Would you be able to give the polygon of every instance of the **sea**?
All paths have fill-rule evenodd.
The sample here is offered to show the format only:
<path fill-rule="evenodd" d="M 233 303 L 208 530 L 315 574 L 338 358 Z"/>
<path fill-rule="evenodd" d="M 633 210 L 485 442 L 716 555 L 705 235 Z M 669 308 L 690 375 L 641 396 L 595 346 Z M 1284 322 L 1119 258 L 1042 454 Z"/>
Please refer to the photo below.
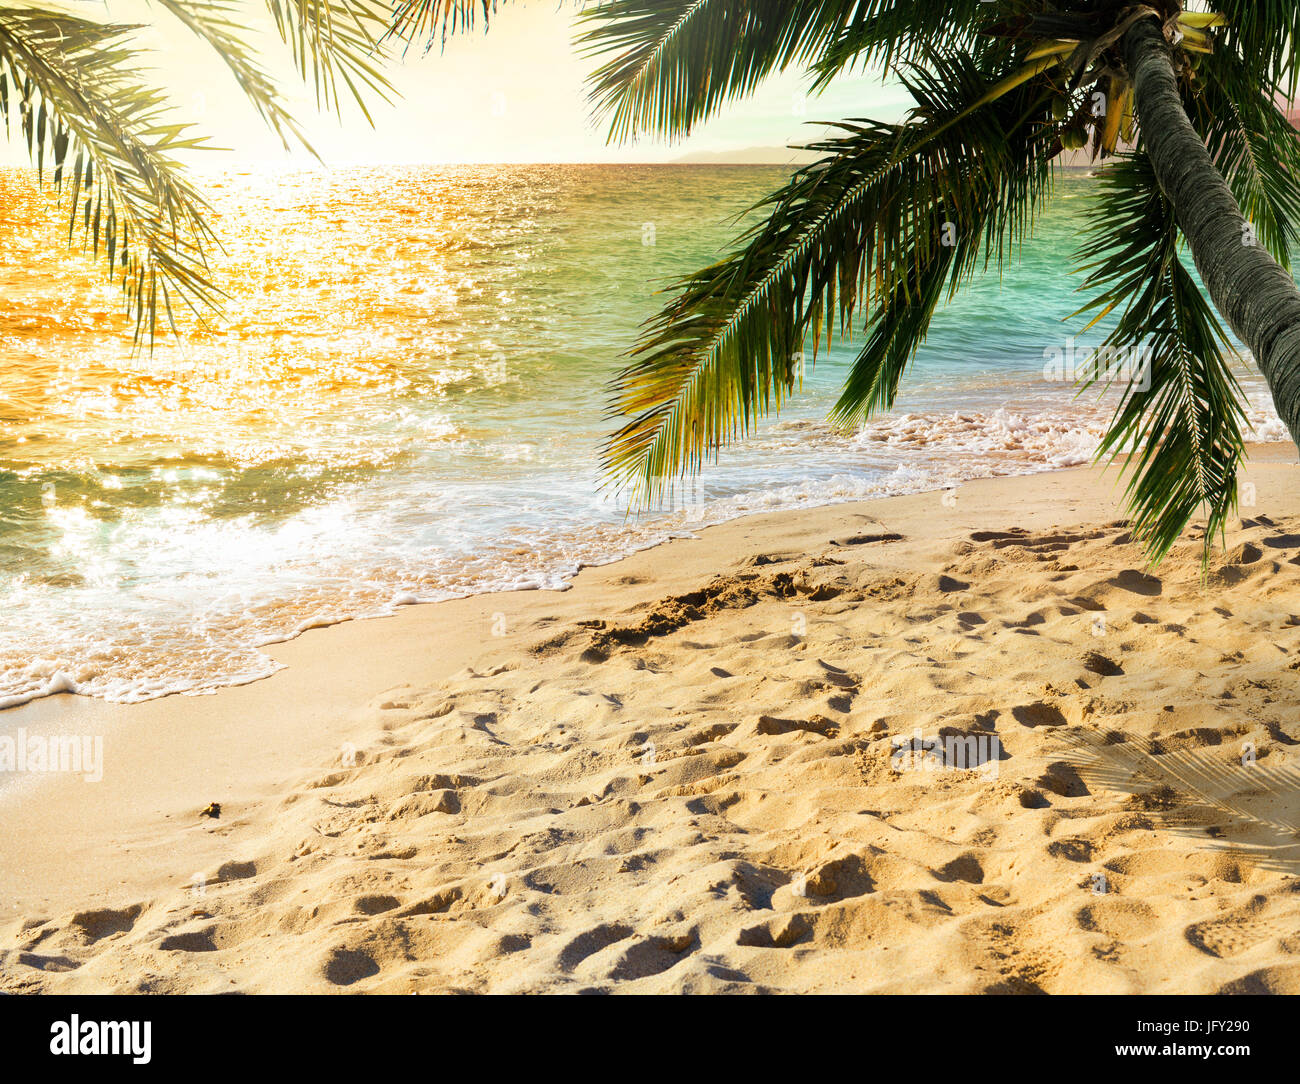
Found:
<path fill-rule="evenodd" d="M 30 170 L 0 170 L 0 708 L 63 691 L 122 703 L 209 691 L 266 677 L 280 666 L 262 649 L 312 628 L 475 593 L 566 588 L 577 571 L 738 516 L 956 487 L 974 478 L 1042 472 L 1090 463 L 1115 402 L 1045 374 L 1054 356 L 1093 343 L 1071 316 L 1087 300 L 1072 260 L 1097 183 L 1085 174 L 1064 176 L 1032 239 L 1001 272 L 986 272 L 939 314 L 891 412 L 847 432 L 826 419 L 864 337 L 839 338 L 806 369 L 799 394 L 659 507 L 632 506 L 601 477 L 599 450 L 611 430 L 609 382 L 673 279 L 719 259 L 743 227 L 745 212 L 786 179 L 782 166 L 533 165 L 227 171 L 199 176 L 222 247 L 211 258 L 225 300 L 220 315 L 137 350 L 118 294 L 88 258 L 67 250 L 66 220 Z M 1286 439 L 1258 374 L 1241 364 L 1255 441 Z"/>

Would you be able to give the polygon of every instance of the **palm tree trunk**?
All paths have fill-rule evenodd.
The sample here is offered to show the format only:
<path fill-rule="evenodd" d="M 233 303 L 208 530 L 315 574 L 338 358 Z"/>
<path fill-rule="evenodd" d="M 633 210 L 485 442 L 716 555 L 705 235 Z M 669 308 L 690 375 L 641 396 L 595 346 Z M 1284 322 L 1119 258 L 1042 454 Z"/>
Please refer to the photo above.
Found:
<path fill-rule="evenodd" d="M 1143 18 L 1128 31 L 1124 44 L 1127 64 L 1135 86 L 1135 106 L 1140 119 L 1144 146 L 1215 306 L 1252 353 L 1271 390 L 1276 408 L 1294 439 L 1300 439 L 1300 293 L 1291 275 L 1259 244 L 1231 192 L 1185 112 L 1168 48 L 1157 20 Z"/>

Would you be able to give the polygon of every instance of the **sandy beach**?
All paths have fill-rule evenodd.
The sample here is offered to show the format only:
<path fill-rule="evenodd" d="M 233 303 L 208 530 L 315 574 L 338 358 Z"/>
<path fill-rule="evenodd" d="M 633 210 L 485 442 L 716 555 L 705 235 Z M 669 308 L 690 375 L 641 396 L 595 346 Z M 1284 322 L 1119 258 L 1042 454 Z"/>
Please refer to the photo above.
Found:
<path fill-rule="evenodd" d="M 55 772 L 8 780 L 0 858 L 0 989 L 16 992 L 561 992 L 1300 993 L 1300 863 L 1276 839 L 1295 818 L 1295 796 L 1274 794 L 1269 782 L 1300 768 L 1300 490 L 1293 446 L 1256 447 L 1248 477 L 1254 497 L 1203 581 L 1195 529 L 1152 575 L 1125 531 L 1114 472 L 1078 470 L 972 482 L 957 490 L 744 518 L 580 574 L 569 591 L 485 595 L 314 631 L 270 651 L 287 669 L 247 686 L 126 706 L 60 695 L 0 714 L 0 734 L 103 736 L 103 780 Z M 1158 781 L 1102 786 L 1077 736 L 1106 735 L 1103 747 L 1218 765 L 1246 822 L 1226 835 L 1169 815 L 1179 796 Z M 964 766 L 897 756 L 915 738 L 959 738 L 987 754 Z"/>

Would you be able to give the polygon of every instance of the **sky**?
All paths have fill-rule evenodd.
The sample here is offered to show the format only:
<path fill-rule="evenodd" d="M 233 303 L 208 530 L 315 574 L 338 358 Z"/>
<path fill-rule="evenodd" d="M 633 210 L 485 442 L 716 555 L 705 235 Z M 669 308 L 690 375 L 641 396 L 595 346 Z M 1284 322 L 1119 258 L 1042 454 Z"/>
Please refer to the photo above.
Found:
<path fill-rule="evenodd" d="M 354 106 L 346 106 L 342 118 L 317 112 L 311 94 L 300 81 L 263 5 L 240 2 L 241 25 L 259 29 L 248 36 L 262 47 L 264 66 L 279 80 L 314 146 L 326 164 L 500 162 L 623 162 L 670 161 L 687 153 L 732 151 L 753 147 L 781 147 L 817 138 L 818 122 L 852 116 L 897 119 L 907 107 L 906 92 L 870 73 L 840 80 L 816 100 L 805 97 L 806 80 L 792 71 L 771 79 L 746 100 L 730 105 L 686 140 L 672 145 L 644 140 L 633 145 L 607 146 L 604 123 L 592 119 L 583 82 L 596 63 L 581 56 L 573 43 L 575 0 L 507 0 L 485 35 L 480 28 L 450 40 L 445 51 L 413 48 L 386 68 L 401 97 L 390 105 L 371 99 L 372 128 Z M 192 120 L 220 151 L 204 152 L 194 164 L 219 168 L 241 163 L 313 165 L 313 158 L 301 150 L 288 156 L 245 101 L 221 62 L 187 29 L 144 0 L 90 0 L 62 5 L 84 17 L 149 24 L 141 43 L 151 46 L 150 76 L 168 90 L 180 119 Z M 4 164 L 26 164 L 26 152 L 14 139 L 0 154 Z"/>

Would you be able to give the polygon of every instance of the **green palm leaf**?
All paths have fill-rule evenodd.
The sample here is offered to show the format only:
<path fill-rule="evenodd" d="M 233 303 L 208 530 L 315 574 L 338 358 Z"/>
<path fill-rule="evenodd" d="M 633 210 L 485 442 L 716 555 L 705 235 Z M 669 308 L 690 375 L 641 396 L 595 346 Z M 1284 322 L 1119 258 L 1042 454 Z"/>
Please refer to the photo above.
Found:
<path fill-rule="evenodd" d="M 1300 135 L 1277 104 L 1282 92 L 1279 87 L 1261 79 L 1237 53 L 1223 48 L 1203 60 L 1199 69 L 1200 93 L 1188 95 L 1188 114 L 1205 139 L 1215 162 L 1260 240 L 1284 267 L 1291 267 L 1291 249 L 1300 239 Z"/>
<path fill-rule="evenodd" d="M 1054 145 L 1059 146 L 1056 127 L 1045 120 L 1048 95 L 1041 84 L 1018 89 L 1018 93 L 991 99 L 984 75 L 958 55 L 934 55 L 905 82 L 918 104 L 911 117 L 951 143 L 937 175 L 948 180 L 958 175 L 961 188 L 938 191 L 948 243 L 934 248 L 926 234 L 910 257 L 909 281 L 899 283 L 890 297 L 883 297 L 868 321 L 869 338 L 853 366 L 830 417 L 841 427 L 860 423 L 876 412 L 893 408 L 901 378 L 925 340 L 935 310 L 946 297 L 950 300 L 978 270 L 1001 265 L 1031 233 L 1037 214 L 1052 188 Z M 961 101 L 973 98 L 978 105 L 961 107 Z M 960 120 L 960 129 L 953 123 L 953 109 Z"/>
<path fill-rule="evenodd" d="M 727 100 L 751 92 L 768 75 L 798 61 L 805 63 L 820 54 L 851 22 L 859 0 L 754 0 L 745 4 L 727 0 L 613 0 L 594 7 L 582 17 L 587 30 L 579 37 L 589 54 L 617 53 L 591 76 L 591 96 L 598 112 L 611 114 L 611 139 L 633 138 L 643 132 L 675 139 L 689 134 L 693 127 Z"/>
<path fill-rule="evenodd" d="M 1293 99 L 1300 82 L 1300 60 L 1295 52 L 1300 40 L 1300 6 L 1290 0 L 1208 0 L 1208 7 L 1226 18 L 1228 26 L 1224 36 L 1227 49 L 1248 60 L 1253 71 L 1263 76 L 1265 82 L 1285 87 L 1288 100 Z"/>
<path fill-rule="evenodd" d="M 384 0 L 265 0 L 279 35 L 291 48 L 298 73 L 314 87 L 318 107 L 338 110 L 342 103 L 341 84 L 369 120 L 366 101 L 369 94 L 386 97 L 392 87 L 377 66 L 376 54 L 391 19 L 391 10 Z"/>
<path fill-rule="evenodd" d="M 155 0 L 160 6 L 214 50 L 231 72 L 251 103 L 287 149 L 292 140 L 307 145 L 301 130 L 283 102 L 277 85 L 249 51 L 243 37 L 243 30 L 232 18 L 238 9 L 224 0 Z"/>
<path fill-rule="evenodd" d="M 8 127 L 16 120 L 40 176 L 48 160 L 53 167 L 52 184 L 69 208 L 69 242 L 79 238 L 124 292 L 138 341 L 153 338 L 160 314 L 173 324 L 177 305 L 202 317 L 217 310 L 220 296 L 210 277 L 206 252 L 215 238 L 206 221 L 208 207 L 185 178 L 176 156 L 206 143 L 168 115 L 163 94 L 132 73 L 146 68 L 146 53 L 128 43 L 139 27 L 99 22 L 39 7 L 0 5 L 0 111 Z M 365 97 L 392 89 L 377 67 L 376 42 L 390 15 L 384 0 L 267 0 L 268 8 L 303 77 L 314 83 L 318 103 L 340 109 L 342 87 L 366 110 Z M 158 0 L 161 7 L 219 54 L 244 94 L 287 148 L 292 140 L 307 144 L 270 76 L 254 56 L 228 0 Z"/>
<path fill-rule="evenodd" d="M 8 122 L 15 109 L 32 159 L 42 171 L 47 153 L 54 168 L 53 183 L 70 208 L 69 235 L 80 231 L 84 246 L 103 259 L 108 273 L 123 287 L 138 336 L 153 335 L 159 306 L 170 315 L 174 299 L 200 312 L 213 308 L 217 295 L 208 277 L 204 248 L 211 235 L 204 221 L 206 206 L 182 176 L 173 154 L 200 144 L 165 116 L 162 94 L 126 74 L 138 66 L 139 52 L 124 44 L 136 27 L 101 24 L 41 9 L 0 8 L 0 111 Z"/>
<path fill-rule="evenodd" d="M 1127 487 L 1135 535 L 1145 541 L 1154 560 L 1166 554 L 1190 519 L 1204 508 L 1209 514 L 1205 553 L 1237 505 L 1237 472 L 1245 456 L 1243 395 L 1230 366 L 1230 341 L 1179 256 L 1180 233 L 1171 207 L 1158 185 L 1148 157 L 1140 152 L 1120 158 L 1103 173 L 1103 195 L 1092 212 L 1091 234 L 1080 255 L 1090 271 L 1085 288 L 1101 288 L 1104 292 L 1081 312 L 1121 313 L 1116 327 L 1103 345 L 1117 357 L 1132 359 L 1135 352 L 1146 352 L 1149 379 L 1130 379 L 1099 453 L 1121 460 L 1130 477 Z M 1087 384 L 1103 383 L 1120 374 L 1099 371 Z M 1128 378 L 1144 375 L 1130 360 Z"/>
<path fill-rule="evenodd" d="M 386 34 L 411 42 L 424 38 L 426 51 L 438 42 L 445 46 L 447 39 L 455 34 L 470 31 L 481 22 L 485 28 L 502 0 L 395 0 Z"/>
<path fill-rule="evenodd" d="M 1012 0 L 995 5 L 982 0 L 948 0 L 944 3 L 918 3 L 913 0 L 866 0 L 856 5 L 852 17 L 811 68 L 816 76 L 814 87 L 820 89 L 836 76 L 878 64 L 887 72 L 899 67 L 914 64 L 937 52 L 965 52 L 979 64 L 1006 53 L 1002 44 L 982 33 L 990 29 L 994 18 L 1021 11 L 1029 5 Z"/>
<path fill-rule="evenodd" d="M 658 494 L 671 476 L 695 471 L 720 444 L 750 432 L 758 419 L 777 409 L 796 384 L 806 341 L 830 340 L 835 320 L 847 330 L 858 310 L 906 311 L 911 331 L 903 340 L 892 326 L 872 340 L 836 413 L 841 421 L 884 400 L 869 388 L 893 386 L 870 372 L 880 358 L 910 358 L 926 329 L 945 278 L 952 289 L 982 263 L 1001 260 L 1032 219 L 1034 203 L 1047 184 L 1053 130 L 1046 122 L 1049 94 L 1033 84 L 970 112 L 1002 73 L 979 71 L 960 54 L 934 58 L 912 86 L 919 106 L 905 124 L 843 123 L 838 137 L 812 146 L 825 155 L 762 205 L 770 213 L 727 259 L 677 284 L 677 297 L 647 328 L 629 366 L 614 381 L 614 412 L 627 420 L 606 446 L 605 463 L 612 476 L 648 498 Z"/>

